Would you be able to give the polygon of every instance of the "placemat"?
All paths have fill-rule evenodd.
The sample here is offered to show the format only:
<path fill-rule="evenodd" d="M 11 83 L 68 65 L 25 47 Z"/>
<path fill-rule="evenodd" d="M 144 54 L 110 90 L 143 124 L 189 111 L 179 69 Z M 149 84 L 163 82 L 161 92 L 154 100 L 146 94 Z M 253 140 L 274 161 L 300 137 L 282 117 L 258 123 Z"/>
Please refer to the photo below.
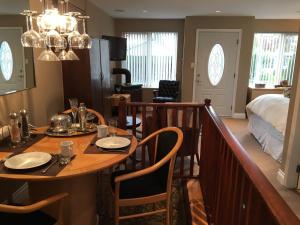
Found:
<path fill-rule="evenodd" d="M 53 153 L 52 158 L 47 164 L 31 169 L 21 170 L 17 170 L 9 169 L 4 166 L 4 162 L 1 162 L 0 165 L 0 174 L 16 174 L 29 175 L 48 176 L 55 176 L 61 171 L 65 168 L 66 165 L 60 165 L 59 162 L 59 156 L 58 154 L 54 154 Z M 50 165 L 55 160 L 57 161 L 48 169 L 46 173 L 42 173 L 42 171 Z"/>
<path fill-rule="evenodd" d="M 95 142 L 99 139 L 96 135 L 92 140 L 89 146 L 85 149 L 84 154 L 126 154 L 129 152 L 131 145 L 131 144 L 128 146 L 123 148 L 115 149 L 104 149 L 97 146 L 96 146 Z M 132 135 L 116 135 L 120 137 L 125 137 L 131 140 L 132 139 Z"/>
<path fill-rule="evenodd" d="M 20 153 L 24 151 L 29 147 L 39 141 L 46 136 L 44 135 L 46 134 L 31 134 L 31 136 L 29 140 L 27 142 L 21 143 L 18 146 L 14 147 L 11 146 L 10 137 L 5 138 L 5 139 L 0 142 L 0 152 L 7 152 Z"/>

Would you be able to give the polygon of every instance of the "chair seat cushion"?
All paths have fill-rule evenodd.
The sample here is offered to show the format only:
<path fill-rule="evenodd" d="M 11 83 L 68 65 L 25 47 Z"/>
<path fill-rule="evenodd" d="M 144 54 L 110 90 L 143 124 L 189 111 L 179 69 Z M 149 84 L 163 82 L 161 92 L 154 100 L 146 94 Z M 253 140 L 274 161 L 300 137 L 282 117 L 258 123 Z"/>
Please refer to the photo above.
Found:
<path fill-rule="evenodd" d="M 153 98 L 153 102 L 163 102 L 161 103 L 168 102 L 175 102 L 176 100 L 176 99 L 172 97 L 168 97 L 158 96 Z"/>
<path fill-rule="evenodd" d="M 155 174 L 156 173 L 151 173 L 146 175 L 145 175 L 135 178 L 129 180 L 123 181 L 120 184 L 120 192 L 119 196 L 120 199 L 135 198 L 144 197 L 158 194 L 166 192 L 166 191 L 160 183 Z M 115 191 L 115 183 L 114 181 L 115 177 L 132 172 L 134 171 L 130 170 L 124 170 L 120 171 L 112 172 L 111 181 L 112 190 Z"/>
<path fill-rule="evenodd" d="M 56 223 L 57 222 L 54 218 L 47 214 L 41 211 L 35 211 L 35 212 L 23 214 L 10 213 L 6 213 L 0 212 L 0 224 L 3 225 L 52 225 Z"/>

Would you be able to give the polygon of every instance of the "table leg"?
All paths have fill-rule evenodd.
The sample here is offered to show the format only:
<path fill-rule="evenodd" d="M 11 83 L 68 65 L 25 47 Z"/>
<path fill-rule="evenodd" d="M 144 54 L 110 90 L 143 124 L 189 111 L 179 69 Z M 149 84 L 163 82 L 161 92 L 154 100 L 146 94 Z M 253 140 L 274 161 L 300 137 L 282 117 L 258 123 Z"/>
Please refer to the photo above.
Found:
<path fill-rule="evenodd" d="M 69 196 L 64 203 L 64 225 L 95 225 L 97 220 L 96 201 L 96 191 L 97 178 L 95 173 L 87 175 L 71 178 L 60 180 L 53 181 L 49 181 L 29 182 L 29 193 L 31 200 L 36 201 L 42 199 L 51 195 L 63 192 L 68 192 Z M 56 218 L 57 218 L 58 208 L 55 204 L 45 210 Z"/>

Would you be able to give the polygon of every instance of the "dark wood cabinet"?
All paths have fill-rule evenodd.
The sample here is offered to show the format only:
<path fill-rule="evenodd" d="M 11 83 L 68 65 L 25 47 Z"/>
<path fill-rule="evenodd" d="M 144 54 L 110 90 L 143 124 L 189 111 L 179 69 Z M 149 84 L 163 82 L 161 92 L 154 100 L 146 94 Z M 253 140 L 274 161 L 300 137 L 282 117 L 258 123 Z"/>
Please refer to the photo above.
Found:
<path fill-rule="evenodd" d="M 78 50 L 74 50 L 80 59 L 79 61 L 63 61 L 62 64 L 63 76 L 64 98 L 65 107 L 66 109 L 70 108 L 68 99 L 74 97 L 78 98 L 79 102 L 84 102 L 88 108 L 91 108 L 99 112 L 106 117 L 110 117 L 110 101 L 108 97 L 112 92 L 110 81 L 111 76 L 110 75 L 109 46 L 108 41 L 103 39 L 93 39 L 92 48 L 90 49 Z"/>

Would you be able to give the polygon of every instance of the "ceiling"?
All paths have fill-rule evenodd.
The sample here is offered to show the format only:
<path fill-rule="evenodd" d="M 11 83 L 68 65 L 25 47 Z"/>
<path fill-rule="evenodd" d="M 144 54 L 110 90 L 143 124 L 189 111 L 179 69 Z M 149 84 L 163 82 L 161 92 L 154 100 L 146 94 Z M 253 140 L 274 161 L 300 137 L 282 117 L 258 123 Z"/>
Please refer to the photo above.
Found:
<path fill-rule="evenodd" d="M 167 19 L 184 18 L 188 16 L 254 16 L 259 19 L 300 19 L 300 0 L 89 0 L 91 1 L 110 15 L 117 18 L 156 18 Z M 125 10 L 122 12 L 117 10 Z"/>

